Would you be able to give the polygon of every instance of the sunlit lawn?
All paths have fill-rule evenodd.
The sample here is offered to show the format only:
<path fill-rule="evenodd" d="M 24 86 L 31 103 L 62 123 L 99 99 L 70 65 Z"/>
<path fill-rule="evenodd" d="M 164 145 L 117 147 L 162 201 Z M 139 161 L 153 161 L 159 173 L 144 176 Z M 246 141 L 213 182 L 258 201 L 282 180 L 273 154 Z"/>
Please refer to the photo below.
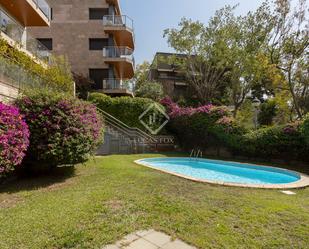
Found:
<path fill-rule="evenodd" d="M 133 164 L 134 160 L 145 157 L 145 155 L 133 155 L 129 156 L 113 156 L 98 158 L 75 168 L 60 168 L 49 176 L 20 180 L 1 186 L 0 197 L 0 249 L 73 248 L 100 248 L 104 245 L 114 242 L 127 234 L 137 230 L 152 228 L 163 231 L 200 248 L 308 248 L 309 242 L 309 189 L 296 190 L 297 195 L 291 196 L 285 195 L 277 190 L 257 190 L 218 186 L 196 183 Z"/>

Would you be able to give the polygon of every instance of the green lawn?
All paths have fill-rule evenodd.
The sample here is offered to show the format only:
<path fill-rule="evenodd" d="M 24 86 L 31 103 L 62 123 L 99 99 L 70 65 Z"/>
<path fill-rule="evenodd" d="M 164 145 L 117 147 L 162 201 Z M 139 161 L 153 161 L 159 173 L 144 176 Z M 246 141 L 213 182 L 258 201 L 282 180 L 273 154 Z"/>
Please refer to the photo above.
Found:
<path fill-rule="evenodd" d="M 152 228 L 168 233 L 200 248 L 305 248 L 309 246 L 309 189 L 296 190 L 297 195 L 293 196 L 284 195 L 277 190 L 257 190 L 218 186 L 192 182 L 140 166 L 133 164 L 134 160 L 145 157 L 144 155 L 102 157 L 75 168 L 60 168 L 50 176 L 20 180 L 0 187 L 0 249 L 83 248 L 98 249 L 121 238 L 127 234 L 137 230 Z"/>

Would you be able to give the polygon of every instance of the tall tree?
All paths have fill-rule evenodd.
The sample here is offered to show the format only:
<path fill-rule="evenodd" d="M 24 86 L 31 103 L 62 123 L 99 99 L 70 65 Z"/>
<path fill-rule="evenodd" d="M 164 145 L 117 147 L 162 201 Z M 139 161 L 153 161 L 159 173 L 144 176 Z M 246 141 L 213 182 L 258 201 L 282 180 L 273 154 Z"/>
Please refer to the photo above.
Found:
<path fill-rule="evenodd" d="M 148 81 L 148 74 L 151 66 L 149 62 L 147 61 L 145 61 L 141 64 L 137 65 L 135 72 L 134 79 L 133 79 L 135 83 L 135 90 L 138 90 L 144 83 Z"/>
<path fill-rule="evenodd" d="M 225 81 L 223 80 L 226 74 L 230 69 L 227 62 L 222 55 L 226 49 L 226 45 L 224 42 L 224 34 L 215 31 L 221 24 L 219 19 L 213 18 L 210 28 L 199 22 L 194 22 L 190 20 L 183 18 L 179 24 L 179 29 L 165 29 L 164 36 L 168 38 L 169 45 L 175 49 L 179 53 L 187 54 L 186 60 L 176 61 L 176 64 L 180 64 L 185 72 L 192 89 L 194 89 L 196 95 L 202 104 L 203 103 L 218 101 L 220 98 L 222 85 Z"/>
<path fill-rule="evenodd" d="M 299 0 L 294 9 L 292 6 L 290 0 L 275 0 L 275 8 L 269 20 L 273 27 L 269 37 L 268 47 L 269 55 L 271 60 L 283 74 L 292 98 L 292 104 L 293 108 L 296 113 L 298 118 L 302 118 L 305 113 L 308 112 L 307 106 L 309 95 L 308 85 L 309 51 L 309 31 L 308 8 L 306 5 L 306 0 Z"/>

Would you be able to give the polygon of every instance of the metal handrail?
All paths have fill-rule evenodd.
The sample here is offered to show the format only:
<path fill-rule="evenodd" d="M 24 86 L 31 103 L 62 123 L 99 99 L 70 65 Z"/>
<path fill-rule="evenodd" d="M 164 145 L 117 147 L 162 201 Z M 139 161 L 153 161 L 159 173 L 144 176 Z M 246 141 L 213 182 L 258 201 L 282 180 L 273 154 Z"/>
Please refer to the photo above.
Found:
<path fill-rule="evenodd" d="M 126 132 L 128 134 L 131 136 L 133 135 L 153 140 L 154 138 L 150 135 L 143 131 L 138 128 L 134 127 L 130 127 L 118 119 L 108 113 L 97 107 L 97 110 L 102 114 L 104 118 Z"/>
<path fill-rule="evenodd" d="M 116 27 L 122 26 L 127 28 L 133 31 L 134 29 L 133 19 L 125 15 L 107 15 L 103 16 L 103 25 L 108 26 L 118 26 Z"/>

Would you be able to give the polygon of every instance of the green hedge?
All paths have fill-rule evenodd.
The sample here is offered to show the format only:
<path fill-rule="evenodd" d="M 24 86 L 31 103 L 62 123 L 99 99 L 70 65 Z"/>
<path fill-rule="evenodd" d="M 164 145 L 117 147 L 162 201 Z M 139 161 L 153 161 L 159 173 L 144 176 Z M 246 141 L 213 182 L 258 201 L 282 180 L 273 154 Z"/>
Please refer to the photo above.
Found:
<path fill-rule="evenodd" d="M 176 135 L 182 147 L 186 149 L 199 148 L 206 150 L 210 148 L 225 148 L 230 150 L 234 155 L 238 155 L 255 158 L 273 159 L 296 160 L 307 162 L 309 153 L 309 116 L 302 122 L 297 122 L 281 126 L 276 126 L 258 129 L 257 131 L 248 131 L 241 127 L 231 118 L 227 116 L 221 118 L 207 113 L 197 113 L 193 115 L 184 115 L 179 117 L 173 118 L 168 127 L 169 131 Z"/>
<path fill-rule="evenodd" d="M 245 134 L 242 138 L 240 143 L 235 147 L 241 154 L 259 158 L 270 158 L 279 159 L 294 160 L 307 161 L 306 155 L 309 151 L 309 146 L 305 144 L 305 139 L 301 131 L 299 123 L 295 123 L 282 126 L 277 126 L 265 128 L 262 128 L 256 131 Z"/>
<path fill-rule="evenodd" d="M 245 133 L 245 129 L 238 125 L 232 117 L 219 115 L 216 111 L 217 107 L 212 109 L 214 110 L 209 113 L 196 113 L 192 115 L 185 115 L 174 118 L 171 121 L 168 125 L 168 130 L 176 135 L 182 147 L 188 149 L 200 147 L 199 148 L 227 147 L 227 146 L 231 147 L 235 144 L 237 144 L 241 136 Z"/>
<path fill-rule="evenodd" d="M 136 127 L 145 130 L 145 127 L 140 123 L 139 118 L 142 113 L 153 103 L 156 103 L 151 100 L 146 98 L 142 98 L 120 97 L 111 98 L 111 97 L 104 94 L 98 93 L 91 93 L 88 98 L 88 100 L 95 104 L 99 108 L 120 120 L 130 127 Z"/>

